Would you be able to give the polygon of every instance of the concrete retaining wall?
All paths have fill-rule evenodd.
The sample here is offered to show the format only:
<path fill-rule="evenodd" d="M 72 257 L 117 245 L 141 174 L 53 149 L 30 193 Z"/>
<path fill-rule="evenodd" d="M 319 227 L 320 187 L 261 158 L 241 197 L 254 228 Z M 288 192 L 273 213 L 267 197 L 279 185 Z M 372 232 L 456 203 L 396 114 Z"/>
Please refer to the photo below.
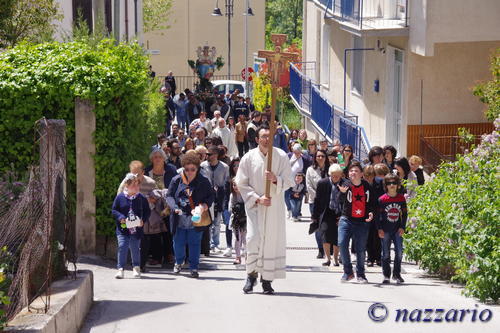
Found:
<path fill-rule="evenodd" d="M 29 312 L 27 308 L 23 309 L 13 320 L 9 322 L 5 330 L 9 332 L 32 332 L 55 333 L 78 333 L 93 302 L 93 273 L 90 271 L 79 271 L 76 280 L 65 279 L 54 282 L 51 287 L 50 310 L 46 313 L 40 313 L 40 314 Z M 42 299 L 38 298 L 31 304 L 35 308 L 43 308 L 44 306 Z"/>

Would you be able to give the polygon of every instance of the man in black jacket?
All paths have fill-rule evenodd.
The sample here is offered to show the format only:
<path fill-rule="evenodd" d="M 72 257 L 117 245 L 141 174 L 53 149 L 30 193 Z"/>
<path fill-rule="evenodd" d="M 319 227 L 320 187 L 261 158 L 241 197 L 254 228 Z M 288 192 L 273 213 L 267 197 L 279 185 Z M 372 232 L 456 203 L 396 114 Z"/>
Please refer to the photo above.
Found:
<path fill-rule="evenodd" d="M 256 134 L 258 128 L 261 124 L 262 114 L 258 111 L 254 111 L 252 114 L 252 121 L 248 123 L 247 128 L 247 134 L 249 146 L 249 149 L 253 149 L 257 147 Z"/>
<path fill-rule="evenodd" d="M 187 106 L 188 118 L 188 124 L 191 124 L 194 120 L 199 118 L 201 112 L 204 111 L 202 104 L 199 101 L 193 94 L 189 98 L 189 102 Z"/>
<path fill-rule="evenodd" d="M 176 83 L 175 78 L 172 71 L 169 71 L 167 76 L 165 78 L 165 87 L 170 90 L 171 95 L 174 96 L 175 96 L 176 92 Z"/>
<path fill-rule="evenodd" d="M 175 107 L 176 107 L 174 102 L 172 96 L 165 87 L 161 87 L 161 92 L 163 93 L 165 100 L 165 120 L 166 122 L 165 133 L 168 138 L 171 134 L 171 130 L 172 122 L 175 117 Z"/>

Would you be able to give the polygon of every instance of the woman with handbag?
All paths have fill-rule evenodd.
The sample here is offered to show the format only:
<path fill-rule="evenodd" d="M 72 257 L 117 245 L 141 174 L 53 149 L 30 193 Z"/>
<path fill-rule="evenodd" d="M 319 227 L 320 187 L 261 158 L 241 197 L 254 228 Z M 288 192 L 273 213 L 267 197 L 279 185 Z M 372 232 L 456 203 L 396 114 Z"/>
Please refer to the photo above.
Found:
<path fill-rule="evenodd" d="M 215 198 L 215 194 L 208 179 L 199 173 L 200 161 L 198 154 L 194 153 L 187 153 L 181 159 L 183 170 L 180 174 L 173 178 L 169 186 L 166 196 L 166 201 L 172 212 L 170 216 L 170 229 L 173 235 L 175 258 L 174 273 L 179 274 L 186 257 L 186 245 L 188 246 L 189 252 L 189 265 L 191 277 L 195 278 L 199 277 L 198 269 L 203 231 L 208 228 L 211 222 L 211 218 L 208 209 L 212 204 Z"/>
<path fill-rule="evenodd" d="M 136 278 L 140 278 L 140 267 L 141 263 L 140 248 L 140 243 L 143 236 L 143 231 L 144 221 L 148 221 L 150 214 L 150 209 L 148 201 L 139 191 L 139 184 L 138 175 L 130 173 L 125 178 L 125 187 L 123 191 L 116 196 L 112 208 L 112 214 L 116 222 L 116 234 L 118 242 L 118 261 L 117 265 L 118 271 L 114 278 L 121 279 L 124 277 L 124 267 L 127 261 L 127 253 L 130 249 L 132 259 L 133 275 Z"/>

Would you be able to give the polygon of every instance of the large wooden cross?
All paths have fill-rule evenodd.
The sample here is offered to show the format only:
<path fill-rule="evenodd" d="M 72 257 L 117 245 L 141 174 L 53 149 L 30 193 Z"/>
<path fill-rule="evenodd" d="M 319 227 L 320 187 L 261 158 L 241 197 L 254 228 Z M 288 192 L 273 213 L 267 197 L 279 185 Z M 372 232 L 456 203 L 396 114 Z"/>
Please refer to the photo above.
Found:
<path fill-rule="evenodd" d="M 280 86 L 280 80 L 281 76 L 288 68 L 289 63 L 295 61 L 297 58 L 297 54 L 293 53 L 281 52 L 282 46 L 287 41 L 287 35 L 281 34 L 271 34 L 271 40 L 274 45 L 274 51 L 266 50 L 262 50 L 258 52 L 258 57 L 265 58 L 270 72 L 272 89 L 271 106 L 270 133 L 270 138 L 267 165 L 267 171 L 272 171 L 272 158 L 273 154 L 274 135 L 276 131 L 276 124 L 275 120 L 276 114 L 276 104 L 278 89 Z M 270 188 L 271 182 L 267 179 L 265 193 L 266 197 L 270 197 Z"/>

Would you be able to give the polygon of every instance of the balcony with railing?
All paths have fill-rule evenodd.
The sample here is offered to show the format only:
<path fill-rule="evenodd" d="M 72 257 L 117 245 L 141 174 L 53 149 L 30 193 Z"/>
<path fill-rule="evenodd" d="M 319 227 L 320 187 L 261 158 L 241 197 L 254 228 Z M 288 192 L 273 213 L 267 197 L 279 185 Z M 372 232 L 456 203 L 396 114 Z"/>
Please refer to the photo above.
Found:
<path fill-rule="evenodd" d="M 331 141 L 338 140 L 343 144 L 350 144 L 353 148 L 354 155 L 358 160 L 363 161 L 367 159 L 370 146 L 364 128 L 358 124 L 358 117 L 344 109 L 335 105 L 321 93 L 319 86 L 310 76 L 306 75 L 315 64 L 306 62 L 304 63 L 290 65 L 290 95 L 295 106 L 301 113 L 304 116 L 309 119 L 320 134 Z"/>
<path fill-rule="evenodd" d="M 334 19 L 340 23 L 343 29 L 351 32 L 358 33 L 384 35 L 408 35 L 409 13 L 409 0 L 315 0 L 325 8 L 325 17 Z"/>

